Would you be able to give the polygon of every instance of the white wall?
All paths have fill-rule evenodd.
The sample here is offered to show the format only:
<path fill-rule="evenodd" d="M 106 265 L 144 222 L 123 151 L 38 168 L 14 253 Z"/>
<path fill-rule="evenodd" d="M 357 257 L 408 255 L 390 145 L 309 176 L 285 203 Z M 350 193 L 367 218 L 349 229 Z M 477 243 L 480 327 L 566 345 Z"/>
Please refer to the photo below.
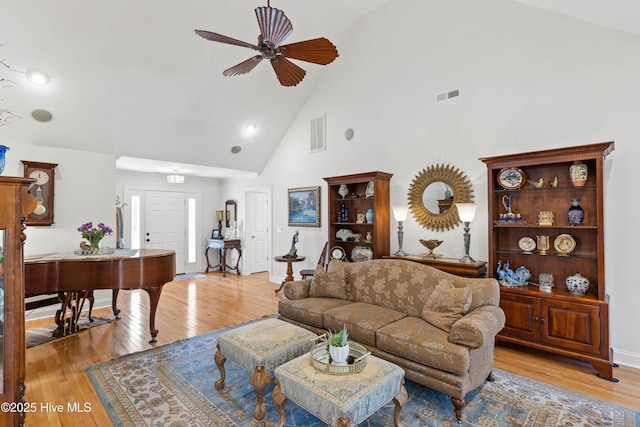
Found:
<path fill-rule="evenodd" d="M 90 152 L 24 144 L 5 140 L 3 144 L 11 147 L 7 154 L 4 176 L 23 176 L 23 166 L 20 160 L 25 160 L 58 164 L 55 170 L 54 224 L 50 226 L 28 226 L 25 232 L 27 237 L 24 247 L 25 256 L 55 252 L 72 251 L 79 248 L 79 243 L 83 240 L 77 229 L 83 224 L 90 221 L 95 225 L 102 222 L 115 230 L 115 197 L 114 193 L 115 171 L 115 156 Z M 53 316 L 57 307 L 52 306 L 41 309 L 27 311 L 26 316 L 27 320 Z M 100 291 L 95 294 L 96 306 L 111 306 L 110 291 Z M 103 241 L 105 245 L 115 247 L 115 237 L 107 235 Z"/>
<path fill-rule="evenodd" d="M 626 331 L 627 325 L 640 325 L 640 296 L 635 279 L 633 237 L 628 233 L 637 234 L 629 213 L 638 210 L 639 200 L 629 194 L 630 183 L 636 182 L 633 162 L 639 154 L 640 121 L 635 117 L 640 109 L 640 38 L 503 0 L 471 1 L 402 0 L 390 3 L 362 20 L 347 44 L 339 46 L 340 56 L 329 68 L 258 178 L 243 185 L 271 184 L 273 189 L 273 228 L 282 227 L 284 232 L 272 234 L 274 254 L 287 252 L 294 229 L 287 228 L 287 188 L 322 185 L 322 229 L 300 228 L 299 253 L 308 257 L 298 268 L 313 267 L 327 238 L 326 187 L 323 177 L 377 170 L 394 173 L 391 183 L 391 204 L 407 203 L 407 191 L 416 174 L 433 163 L 452 164 L 466 172 L 473 184 L 479 214 L 471 225 L 471 255 L 478 260 L 487 259 L 487 186 L 485 165 L 477 158 L 511 153 L 615 140 L 616 149 L 607 162 L 606 191 L 606 274 L 610 303 L 611 342 L 616 362 L 640 367 L 640 341 Z M 463 255 L 462 229 L 437 233 L 422 228 L 410 216 L 404 224 L 404 249 L 411 253 L 424 252 L 418 238 L 437 238 L 445 241 L 438 250 L 451 258 Z M 309 154 L 309 123 L 312 118 L 327 113 L 327 151 Z M 435 94 L 458 87 L 462 91 L 459 98 L 435 104 Z M 284 278 L 284 266 L 272 265 L 272 281 Z M 392 253 L 397 249 L 396 224 L 392 219 Z M 355 129 L 355 137 L 349 142 L 343 137 L 347 127 Z"/>

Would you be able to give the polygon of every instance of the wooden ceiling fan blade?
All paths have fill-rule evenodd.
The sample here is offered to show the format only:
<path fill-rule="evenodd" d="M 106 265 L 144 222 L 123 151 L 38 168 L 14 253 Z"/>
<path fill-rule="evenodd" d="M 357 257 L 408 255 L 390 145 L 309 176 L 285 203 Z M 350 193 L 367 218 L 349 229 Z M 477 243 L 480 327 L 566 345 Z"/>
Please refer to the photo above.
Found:
<path fill-rule="evenodd" d="M 245 74 L 249 72 L 259 64 L 262 59 L 263 59 L 261 55 L 257 55 L 236 65 L 224 71 L 222 75 L 229 76 L 233 76 L 238 75 Z"/>
<path fill-rule="evenodd" d="M 318 38 L 316 39 L 308 40 L 281 46 L 281 50 L 286 48 L 286 58 L 295 59 L 322 65 L 326 65 L 334 61 L 339 55 L 336 47 L 326 38 Z"/>
<path fill-rule="evenodd" d="M 279 60 L 272 60 L 271 62 L 272 66 L 281 85 L 289 87 L 298 85 L 304 78 L 306 74 L 305 70 L 283 57 L 280 57 Z"/>
<path fill-rule="evenodd" d="M 203 30 L 194 30 L 196 34 L 208 40 L 218 42 L 245 47 L 256 50 L 260 50 L 258 46 L 216 33 Z"/>
<path fill-rule="evenodd" d="M 272 47 L 277 47 L 290 35 L 293 30 L 292 24 L 282 11 L 278 9 L 269 7 L 257 7 L 255 11 L 262 37 L 263 42 L 268 42 L 272 44 Z"/>

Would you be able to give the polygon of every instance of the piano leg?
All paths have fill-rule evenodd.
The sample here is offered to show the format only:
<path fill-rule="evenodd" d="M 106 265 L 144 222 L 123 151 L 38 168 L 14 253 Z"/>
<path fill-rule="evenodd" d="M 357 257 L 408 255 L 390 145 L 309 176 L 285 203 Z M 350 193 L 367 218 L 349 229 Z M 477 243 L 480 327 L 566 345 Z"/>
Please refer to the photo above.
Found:
<path fill-rule="evenodd" d="M 156 338 L 158 331 L 155 327 L 155 319 L 156 311 L 161 293 L 162 292 L 163 284 L 158 286 L 143 288 L 148 294 L 150 299 L 150 312 L 149 314 L 150 330 L 152 338 L 149 342 L 151 345 L 157 342 Z"/>
<path fill-rule="evenodd" d="M 115 319 L 118 320 L 120 319 L 119 315 L 120 311 L 117 307 L 117 299 L 119 291 L 119 289 L 113 289 L 112 294 L 112 309 Z"/>

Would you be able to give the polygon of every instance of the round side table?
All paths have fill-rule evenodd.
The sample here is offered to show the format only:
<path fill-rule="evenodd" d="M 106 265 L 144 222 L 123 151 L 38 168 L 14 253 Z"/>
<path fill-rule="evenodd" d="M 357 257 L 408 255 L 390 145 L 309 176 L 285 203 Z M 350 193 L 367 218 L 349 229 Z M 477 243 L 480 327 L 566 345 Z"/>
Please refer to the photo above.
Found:
<path fill-rule="evenodd" d="M 277 256 L 273 259 L 278 262 L 287 262 L 287 274 L 284 280 L 280 286 L 275 292 L 276 293 L 280 292 L 286 283 L 294 280 L 293 273 L 293 269 L 292 264 L 295 262 L 299 262 L 305 260 L 305 256 L 298 256 L 294 258 L 290 258 L 285 256 Z"/>

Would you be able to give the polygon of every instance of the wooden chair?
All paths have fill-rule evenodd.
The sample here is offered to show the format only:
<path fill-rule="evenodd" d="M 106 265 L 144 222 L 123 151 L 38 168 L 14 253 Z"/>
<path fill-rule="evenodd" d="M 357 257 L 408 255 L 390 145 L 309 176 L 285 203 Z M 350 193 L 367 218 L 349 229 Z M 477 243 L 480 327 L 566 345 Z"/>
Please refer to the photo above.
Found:
<path fill-rule="evenodd" d="M 317 264 L 321 266 L 325 269 L 328 264 L 329 260 L 329 242 L 326 242 L 324 246 Z M 309 278 L 313 277 L 316 269 L 304 269 L 300 271 L 300 275 L 301 275 L 303 280 Z"/>

